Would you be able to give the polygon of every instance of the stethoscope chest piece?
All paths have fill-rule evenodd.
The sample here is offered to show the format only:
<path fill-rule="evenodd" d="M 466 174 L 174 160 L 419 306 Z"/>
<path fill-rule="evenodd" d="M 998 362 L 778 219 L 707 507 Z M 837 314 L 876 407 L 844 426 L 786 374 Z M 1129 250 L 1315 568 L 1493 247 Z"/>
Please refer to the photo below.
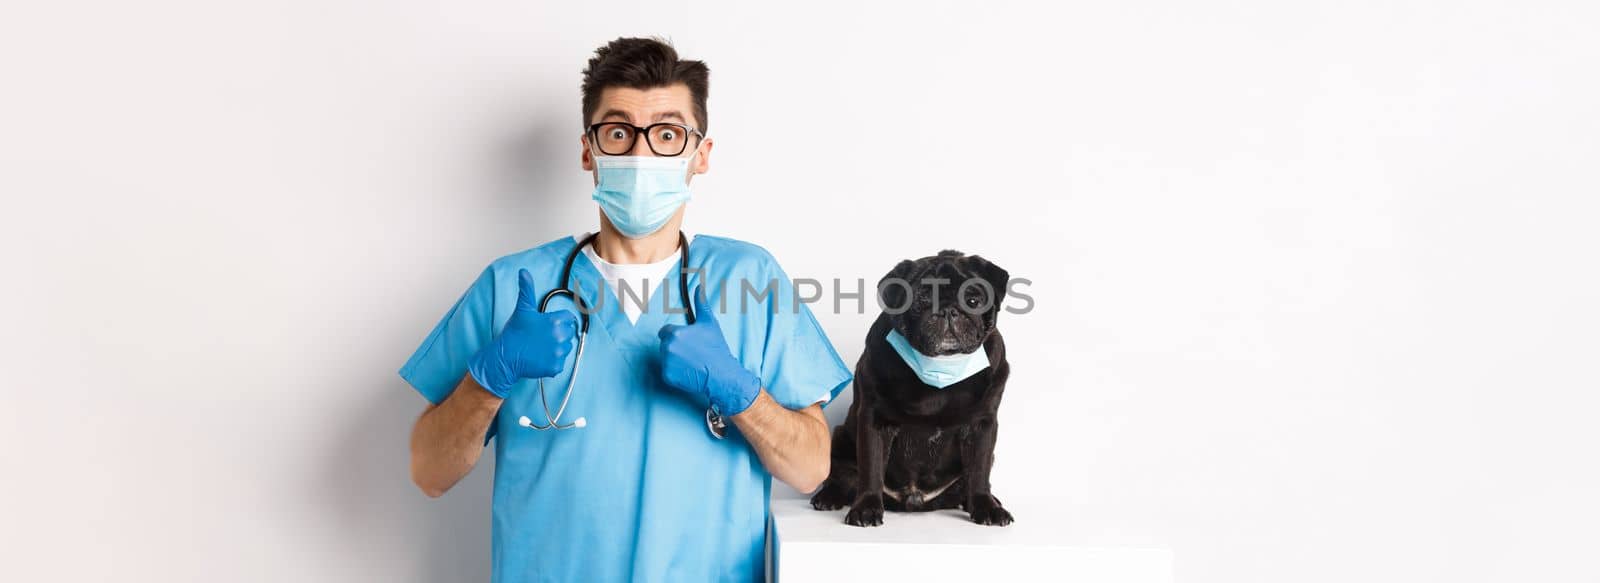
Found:
<path fill-rule="evenodd" d="M 724 418 L 717 412 L 714 406 L 705 410 L 705 418 L 708 429 L 713 436 L 718 439 L 724 439 L 726 431 L 726 423 Z"/>

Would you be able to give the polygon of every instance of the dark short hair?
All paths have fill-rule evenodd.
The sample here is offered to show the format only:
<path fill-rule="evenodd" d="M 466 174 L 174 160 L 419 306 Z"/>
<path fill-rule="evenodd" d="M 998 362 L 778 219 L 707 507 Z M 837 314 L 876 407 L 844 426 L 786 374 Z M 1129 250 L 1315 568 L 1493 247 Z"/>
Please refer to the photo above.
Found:
<path fill-rule="evenodd" d="M 692 114 L 700 132 L 706 132 L 708 125 L 706 107 L 709 85 L 709 70 L 704 62 L 696 60 L 680 60 L 673 46 L 658 38 L 618 38 L 597 49 L 583 72 L 582 93 L 583 127 L 588 127 L 598 107 L 602 91 L 609 87 L 648 89 L 685 84 L 689 90 L 694 110 Z"/>

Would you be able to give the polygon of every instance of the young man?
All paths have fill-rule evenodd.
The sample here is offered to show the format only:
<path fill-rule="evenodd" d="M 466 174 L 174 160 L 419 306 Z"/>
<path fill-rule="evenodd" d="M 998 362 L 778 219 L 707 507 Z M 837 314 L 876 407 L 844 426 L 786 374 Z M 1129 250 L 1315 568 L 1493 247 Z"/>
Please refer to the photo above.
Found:
<path fill-rule="evenodd" d="M 828 474 L 829 431 L 820 408 L 850 381 L 850 374 L 807 308 L 795 302 L 793 286 L 771 255 L 751 243 L 680 231 L 692 177 L 707 172 L 713 141 L 705 136 L 708 69 L 701 61 L 680 60 L 672 47 L 655 39 L 621 38 L 598 49 L 584 72 L 582 168 L 594 173 L 600 225 L 596 235 L 563 238 L 493 261 L 399 371 L 429 402 L 411 435 L 413 481 L 429 496 L 440 496 L 471 470 L 489 438 L 497 438 L 493 522 L 493 581 L 752 581 L 761 579 L 771 477 L 805 491 L 813 490 Z M 571 289 L 572 296 L 558 294 L 543 311 L 540 300 L 556 289 Z"/>

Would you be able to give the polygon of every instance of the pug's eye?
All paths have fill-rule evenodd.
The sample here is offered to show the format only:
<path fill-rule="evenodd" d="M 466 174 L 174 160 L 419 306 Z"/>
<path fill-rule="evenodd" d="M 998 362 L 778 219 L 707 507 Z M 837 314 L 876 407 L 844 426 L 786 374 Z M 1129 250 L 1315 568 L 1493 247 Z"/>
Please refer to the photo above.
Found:
<path fill-rule="evenodd" d="M 981 293 L 973 293 L 966 296 L 966 305 L 970 308 L 977 308 L 983 303 L 983 297 Z"/>

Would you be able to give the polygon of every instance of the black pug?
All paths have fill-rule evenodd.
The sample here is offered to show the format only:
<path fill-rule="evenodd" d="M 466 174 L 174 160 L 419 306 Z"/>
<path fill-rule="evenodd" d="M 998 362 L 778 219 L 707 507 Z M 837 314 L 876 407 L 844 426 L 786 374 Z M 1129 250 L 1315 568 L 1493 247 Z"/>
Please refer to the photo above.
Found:
<path fill-rule="evenodd" d="M 997 429 L 997 410 L 1009 372 L 1002 336 L 995 326 L 1009 278 L 1007 271 L 980 257 L 946 249 L 935 256 L 901 262 L 879 283 L 880 305 L 887 307 L 868 331 L 864 351 L 856 367 L 852 403 L 845 421 L 833 431 L 830 474 L 810 502 L 817 510 L 834 510 L 850 505 L 844 522 L 857 526 L 881 526 L 885 511 L 922 511 L 963 508 L 975 523 L 1005 526 L 1014 518 L 990 492 L 990 479 Z M 891 329 L 898 331 L 918 353 L 933 356 L 964 354 L 983 349 L 991 366 L 942 389 L 925 383 L 885 339 Z"/>

